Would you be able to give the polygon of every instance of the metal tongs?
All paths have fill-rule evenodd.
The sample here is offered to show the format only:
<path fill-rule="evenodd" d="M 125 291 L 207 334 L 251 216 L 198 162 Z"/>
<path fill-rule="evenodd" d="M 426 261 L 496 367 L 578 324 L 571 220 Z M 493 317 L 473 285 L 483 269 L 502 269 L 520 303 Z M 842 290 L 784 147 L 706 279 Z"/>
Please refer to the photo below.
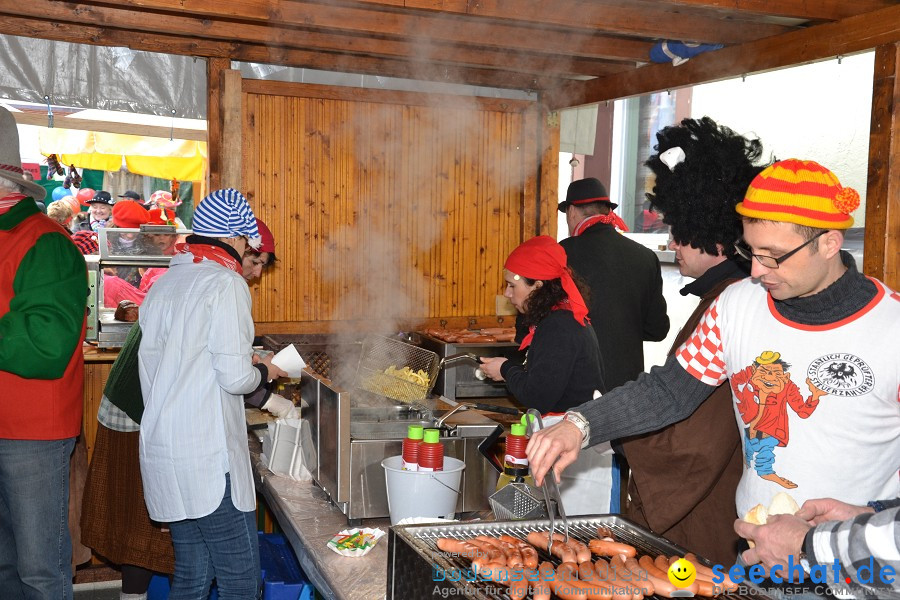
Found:
<path fill-rule="evenodd" d="M 553 536 L 555 532 L 555 512 L 552 500 L 555 500 L 557 509 L 563 524 L 565 535 L 565 543 L 569 543 L 569 527 L 552 464 L 541 486 L 547 507 L 550 524 L 550 532 L 548 538 L 547 552 L 552 555 Z M 529 437 L 544 427 L 541 415 L 536 409 L 529 409 L 526 414 L 527 433 Z M 529 464 L 529 473 L 532 468 Z"/>

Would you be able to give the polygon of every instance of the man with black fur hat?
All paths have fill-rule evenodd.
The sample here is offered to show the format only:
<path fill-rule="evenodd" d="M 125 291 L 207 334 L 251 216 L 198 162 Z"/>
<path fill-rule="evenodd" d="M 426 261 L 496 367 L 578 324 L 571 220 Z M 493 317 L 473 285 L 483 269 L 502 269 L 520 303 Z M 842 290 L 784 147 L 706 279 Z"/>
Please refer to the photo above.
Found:
<path fill-rule="evenodd" d="M 588 284 L 590 289 L 589 315 L 599 343 L 605 383 L 610 390 L 636 378 L 644 370 L 643 341 L 661 341 L 668 334 L 669 324 L 665 300 L 663 296 L 660 263 L 654 252 L 620 234 L 616 229 L 627 231 L 627 226 L 613 210 L 618 205 L 611 202 L 603 184 L 594 177 L 572 182 L 568 187 L 566 200 L 558 204 L 559 211 L 565 213 L 570 236 L 560 242 L 568 257 L 568 266 Z"/>
<path fill-rule="evenodd" d="M 749 276 L 749 264 L 736 255 L 734 244 L 741 237 L 742 225 L 734 206 L 741 201 L 750 182 L 765 167 L 755 165 L 763 152 L 760 141 L 748 139 L 706 117 L 699 120 L 685 119 L 680 125 L 667 127 L 657 134 L 656 152 L 645 163 L 655 175 L 655 185 L 647 197 L 655 212 L 663 214 L 663 222 L 671 228 L 670 249 L 674 251 L 681 275 L 695 279 L 681 289 L 680 294 L 699 296 L 700 302 L 673 343 L 670 354 L 685 341 L 715 297 L 730 284 Z M 625 513 L 631 519 L 719 564 L 730 564 L 737 552 L 738 537 L 733 530 L 735 493 L 742 474 L 741 440 L 737 429 L 720 426 L 734 417 L 729 385 L 723 384 L 688 418 L 658 432 L 622 439 L 621 444 L 631 469 Z M 673 461 L 691 466 L 688 472 L 672 468 Z"/>

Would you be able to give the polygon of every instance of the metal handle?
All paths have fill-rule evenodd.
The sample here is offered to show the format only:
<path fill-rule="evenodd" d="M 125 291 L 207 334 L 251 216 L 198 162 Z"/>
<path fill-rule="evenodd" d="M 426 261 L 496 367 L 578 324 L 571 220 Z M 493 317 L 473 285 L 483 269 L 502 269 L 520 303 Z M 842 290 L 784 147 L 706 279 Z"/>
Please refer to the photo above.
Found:
<path fill-rule="evenodd" d="M 457 412 L 468 408 L 467 404 L 459 404 L 440 417 L 437 421 L 437 428 L 443 427 L 444 421 Z"/>
<path fill-rule="evenodd" d="M 481 364 L 479 357 L 471 353 L 459 353 L 443 358 L 439 364 L 439 369 L 443 368 L 447 368 L 460 366 L 464 362 L 468 362 L 478 366 Z"/>

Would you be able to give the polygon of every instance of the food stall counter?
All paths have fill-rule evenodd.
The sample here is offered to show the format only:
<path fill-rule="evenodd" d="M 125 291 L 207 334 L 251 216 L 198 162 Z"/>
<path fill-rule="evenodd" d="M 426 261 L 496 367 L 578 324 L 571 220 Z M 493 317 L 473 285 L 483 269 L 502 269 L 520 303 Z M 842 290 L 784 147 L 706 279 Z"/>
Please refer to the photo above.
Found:
<path fill-rule="evenodd" d="M 331 504 L 325 492 L 312 482 L 298 482 L 284 475 L 272 473 L 260 461 L 261 445 L 259 439 L 251 432 L 249 436 L 249 445 L 256 486 L 293 549 L 303 570 L 316 590 L 325 598 L 343 600 L 368 600 L 385 597 L 387 573 L 387 537 L 382 538 L 367 555 L 357 558 L 344 557 L 330 550 L 325 544 L 337 533 L 348 528 L 346 516 Z M 365 522 L 365 527 L 377 527 L 387 532 L 390 525 L 389 519 L 372 519 Z"/>

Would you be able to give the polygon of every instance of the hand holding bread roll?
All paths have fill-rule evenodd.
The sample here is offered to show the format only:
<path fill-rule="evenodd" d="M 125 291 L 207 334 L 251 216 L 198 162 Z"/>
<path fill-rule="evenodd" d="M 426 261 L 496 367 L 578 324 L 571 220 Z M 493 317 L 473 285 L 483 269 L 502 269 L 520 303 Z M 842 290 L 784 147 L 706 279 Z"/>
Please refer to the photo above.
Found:
<path fill-rule="evenodd" d="M 780 514 L 795 514 L 800 508 L 794 499 L 788 494 L 784 492 L 779 492 L 773 498 L 768 508 L 761 504 L 758 504 L 752 508 L 744 515 L 743 520 L 756 525 L 763 525 L 767 523 L 769 516 Z M 753 540 L 748 539 L 748 545 L 752 548 L 756 545 Z"/>

